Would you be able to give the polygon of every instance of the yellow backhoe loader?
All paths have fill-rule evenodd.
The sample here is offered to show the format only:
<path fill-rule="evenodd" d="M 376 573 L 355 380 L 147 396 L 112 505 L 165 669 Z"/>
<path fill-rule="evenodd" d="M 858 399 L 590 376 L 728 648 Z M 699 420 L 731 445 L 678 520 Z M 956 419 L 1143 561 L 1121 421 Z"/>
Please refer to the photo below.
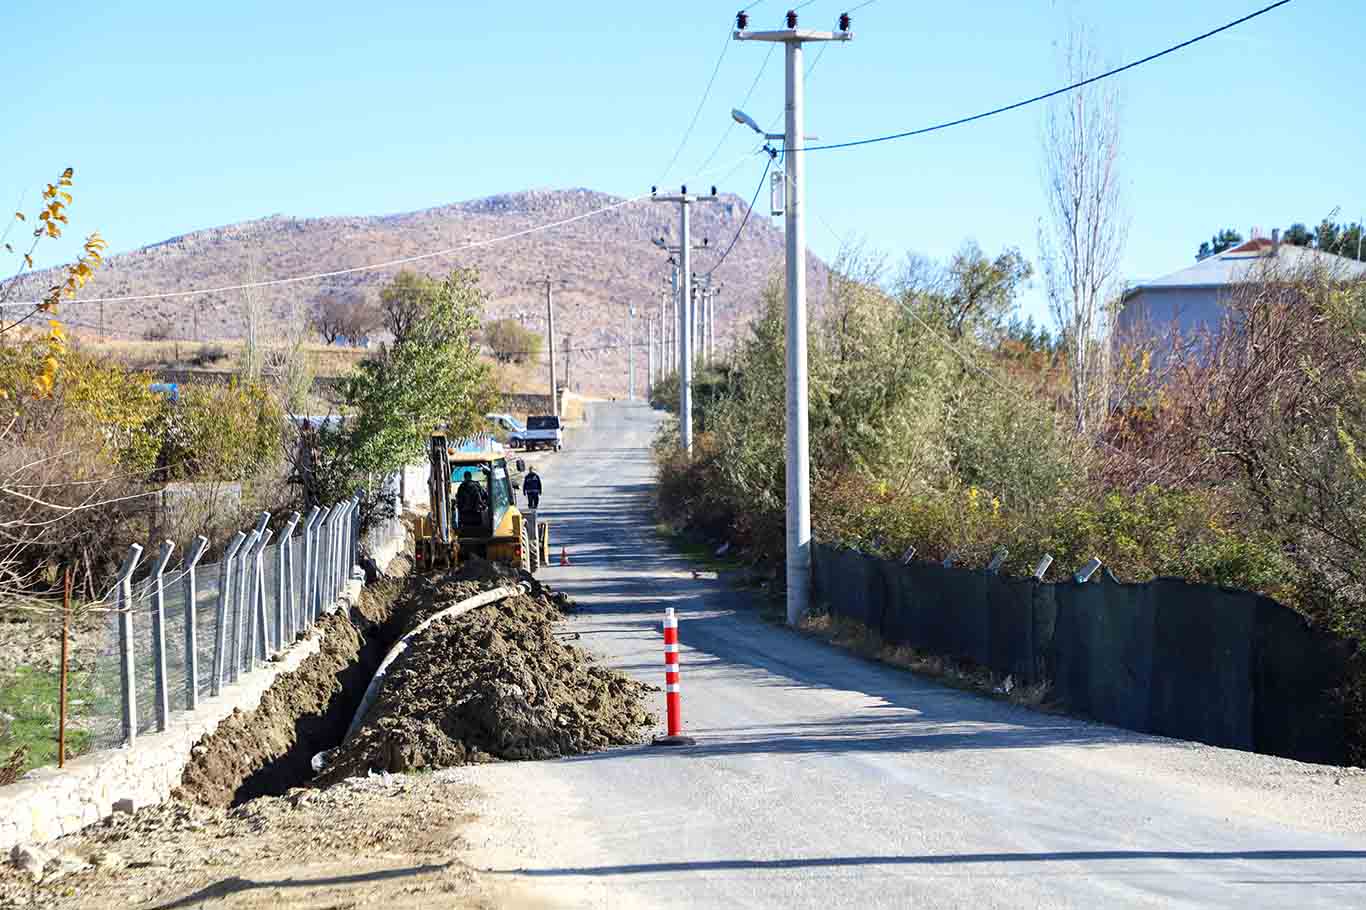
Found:
<path fill-rule="evenodd" d="M 549 551 L 549 524 L 538 520 L 533 511 L 523 512 L 516 504 L 515 490 L 502 444 L 487 436 L 472 437 L 452 444 L 443 433 L 433 433 L 429 441 L 429 514 L 420 517 L 416 526 L 415 568 L 424 572 L 443 566 L 452 568 L 471 555 L 519 567 L 533 574 L 544 564 Z"/>

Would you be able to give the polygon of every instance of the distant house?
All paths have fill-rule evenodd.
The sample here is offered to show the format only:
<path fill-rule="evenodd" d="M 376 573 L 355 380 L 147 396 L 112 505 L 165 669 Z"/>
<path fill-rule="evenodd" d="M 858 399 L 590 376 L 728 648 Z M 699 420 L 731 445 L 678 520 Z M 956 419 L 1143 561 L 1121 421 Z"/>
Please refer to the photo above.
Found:
<path fill-rule="evenodd" d="M 1257 236 L 1255 230 L 1253 239 L 1236 247 L 1209 257 L 1189 267 L 1157 279 L 1131 287 L 1125 292 L 1116 325 L 1117 336 L 1123 341 L 1136 341 L 1141 337 L 1170 339 L 1178 331 L 1183 338 L 1218 330 L 1223 323 L 1226 300 L 1237 285 L 1259 275 L 1264 267 L 1275 266 L 1290 274 L 1311 266 L 1326 267 L 1345 278 L 1366 278 L 1366 264 L 1309 248 L 1281 243 L 1278 230 L 1269 238 Z"/>

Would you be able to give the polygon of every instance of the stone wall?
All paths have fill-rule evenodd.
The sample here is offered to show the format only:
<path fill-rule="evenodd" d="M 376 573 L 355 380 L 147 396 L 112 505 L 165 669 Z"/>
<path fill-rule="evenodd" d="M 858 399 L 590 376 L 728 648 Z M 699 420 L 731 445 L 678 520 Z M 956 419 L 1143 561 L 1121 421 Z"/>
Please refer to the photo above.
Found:
<path fill-rule="evenodd" d="M 64 769 L 49 767 L 36 769 L 14 784 L 0 788 L 0 851 L 7 851 L 16 844 L 43 843 L 85 828 L 116 812 L 131 811 L 166 800 L 179 782 L 196 742 L 215 731 L 220 723 L 236 710 L 253 711 L 264 694 L 280 675 L 293 671 L 321 648 L 322 628 L 316 625 L 306 636 L 290 647 L 278 661 L 269 662 L 260 670 L 243 676 L 237 684 L 226 687 L 221 695 L 203 700 L 196 712 L 176 714 L 165 732 L 139 735 L 132 745 L 93 753 L 69 761 Z M 356 568 L 338 600 L 327 612 L 350 608 L 359 601 L 363 575 Z"/>

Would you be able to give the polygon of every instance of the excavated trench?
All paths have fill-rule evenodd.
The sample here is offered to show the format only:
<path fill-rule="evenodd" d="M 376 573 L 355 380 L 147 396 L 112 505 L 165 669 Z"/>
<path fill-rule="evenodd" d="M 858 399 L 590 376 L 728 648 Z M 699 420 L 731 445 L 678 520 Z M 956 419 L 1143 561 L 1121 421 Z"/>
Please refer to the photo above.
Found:
<path fill-rule="evenodd" d="M 433 578 L 406 575 L 406 558 L 395 576 L 366 587 L 356 607 L 323 618 L 321 649 L 292 672 L 278 677 L 253 712 L 236 712 L 194 747 L 176 797 L 220 808 L 235 806 L 261 796 L 279 796 L 298 786 L 325 786 L 371 769 L 403 771 L 493 760 L 550 758 L 640 741 L 654 719 L 642 701 L 651 688 L 596 663 L 588 653 L 562 642 L 553 629 L 570 602 L 527 576 L 478 560 L 469 560 L 458 574 Z M 409 638 L 404 652 L 390 668 L 360 727 L 347 739 L 347 731 L 373 677 L 394 644 L 423 620 L 473 595 L 510 584 L 522 584 L 526 592 L 451 619 L 442 619 Z M 314 768 L 315 755 L 327 761 L 321 775 Z"/>
<path fill-rule="evenodd" d="M 333 613 L 319 622 L 323 635 L 320 651 L 307 659 L 295 670 L 276 679 L 253 712 L 236 711 L 212 734 L 195 745 L 176 797 L 210 806 L 231 807 L 261 796 L 282 795 L 293 788 L 308 784 L 313 777 L 312 756 L 339 744 L 377 667 L 409 623 L 402 606 L 410 580 L 405 576 L 409 565 L 403 556 L 389 567 L 391 576 L 364 588 L 359 603 L 348 611 Z"/>

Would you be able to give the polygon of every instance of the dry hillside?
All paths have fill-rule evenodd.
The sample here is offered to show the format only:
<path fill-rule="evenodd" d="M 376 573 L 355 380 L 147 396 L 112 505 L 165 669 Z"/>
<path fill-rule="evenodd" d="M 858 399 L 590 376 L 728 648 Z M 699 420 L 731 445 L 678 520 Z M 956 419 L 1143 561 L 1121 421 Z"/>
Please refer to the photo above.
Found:
<path fill-rule="evenodd" d="M 585 213 L 621 200 L 586 189 L 517 192 L 397 215 L 303 219 L 280 216 L 189 233 L 135 251 L 110 257 L 82 296 L 91 297 L 168 292 L 338 270 L 455 247 Z M 529 326 L 544 333 L 544 275 L 556 278 L 557 365 L 563 370 L 563 338 L 572 337 L 571 383 L 585 390 L 617 395 L 625 391 L 626 305 L 634 302 L 642 311 L 657 314 L 667 271 L 665 256 L 649 242 L 662 234 L 677 242 L 677 206 L 642 201 L 526 237 L 415 262 L 409 268 L 437 275 L 455 266 L 476 266 L 490 295 L 489 318 L 527 312 Z M 98 334 L 102 324 L 107 338 L 138 338 L 157 325 L 170 325 L 172 338 L 195 339 L 207 340 L 239 338 L 243 331 L 243 303 L 240 291 L 143 302 L 70 304 L 63 313 L 81 333 Z M 756 315 L 761 286 L 782 270 L 782 233 L 763 212 L 756 212 L 736 247 L 714 276 L 721 285 L 718 345 Z M 361 289 L 372 295 L 398 269 L 387 268 L 273 287 L 263 292 L 276 327 L 332 290 Z M 695 271 L 710 269 L 744 218 L 747 201 L 727 194 L 720 203 L 694 207 L 694 237 L 710 239 L 712 249 L 695 256 Z M 808 275 L 814 304 L 818 303 L 826 282 L 825 266 L 813 257 Z M 29 294 L 47 285 L 49 276 L 39 272 L 29 280 Z M 102 229 L 116 244 L 117 224 Z"/>

